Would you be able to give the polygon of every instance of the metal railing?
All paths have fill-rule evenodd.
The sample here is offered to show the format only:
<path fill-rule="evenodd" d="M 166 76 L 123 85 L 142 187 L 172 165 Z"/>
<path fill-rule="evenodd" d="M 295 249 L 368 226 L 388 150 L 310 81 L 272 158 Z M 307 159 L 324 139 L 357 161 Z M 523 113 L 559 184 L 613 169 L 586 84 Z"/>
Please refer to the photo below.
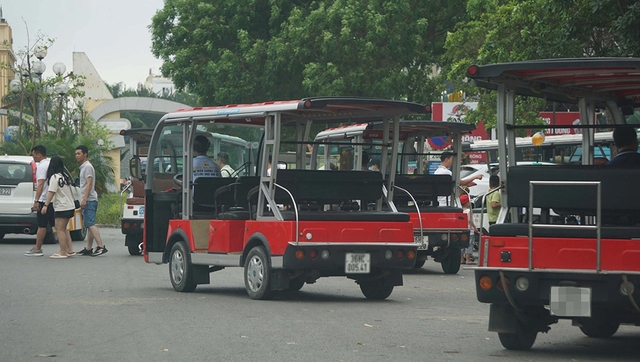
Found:
<path fill-rule="evenodd" d="M 528 267 L 530 271 L 534 269 L 533 264 L 533 229 L 540 229 L 573 230 L 584 229 L 596 230 L 597 243 L 596 248 L 596 271 L 601 272 L 601 208 L 602 204 L 601 197 L 601 181 L 529 181 L 529 187 L 528 223 L 528 240 L 529 244 Z M 596 186 L 597 191 L 596 200 L 596 225 L 565 225 L 543 224 L 533 224 L 533 210 L 534 186 Z"/>

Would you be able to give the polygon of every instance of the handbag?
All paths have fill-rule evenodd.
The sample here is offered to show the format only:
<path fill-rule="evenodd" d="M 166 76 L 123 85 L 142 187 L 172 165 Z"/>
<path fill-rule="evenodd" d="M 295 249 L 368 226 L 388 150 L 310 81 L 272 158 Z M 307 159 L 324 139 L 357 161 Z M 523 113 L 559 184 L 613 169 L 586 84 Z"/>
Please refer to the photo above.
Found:
<path fill-rule="evenodd" d="M 76 199 L 74 199 L 74 203 L 75 209 L 79 209 L 81 208 L 80 201 Z"/>

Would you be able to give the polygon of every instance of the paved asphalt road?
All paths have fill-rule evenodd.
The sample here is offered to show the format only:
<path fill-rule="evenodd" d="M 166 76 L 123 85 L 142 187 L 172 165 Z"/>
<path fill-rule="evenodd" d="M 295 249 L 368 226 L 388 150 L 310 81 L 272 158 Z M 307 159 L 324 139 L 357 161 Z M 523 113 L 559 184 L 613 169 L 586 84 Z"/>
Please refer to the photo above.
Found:
<path fill-rule="evenodd" d="M 45 245 L 45 257 L 26 257 L 22 255 L 35 242 L 33 237 L 8 236 L 0 245 L 0 361 L 40 361 L 46 359 L 69 361 L 443 361 L 637 361 L 640 357 L 640 331 L 637 327 L 623 326 L 611 340 L 598 340 L 585 337 L 567 321 L 562 321 L 547 334 L 541 334 L 530 352 L 513 352 L 502 349 L 496 334 L 487 331 L 488 306 L 476 302 L 472 271 L 464 270 L 457 275 L 443 275 L 439 265 L 430 261 L 419 271 L 405 275 L 404 286 L 396 288 L 386 301 L 369 301 L 364 298 L 356 284 L 344 278 L 320 279 L 315 285 L 305 285 L 300 292 L 280 294 L 272 301 L 253 301 L 246 296 L 240 267 L 212 273 L 212 284 L 198 287 L 194 293 L 176 293 L 169 282 L 167 265 L 160 266 L 144 264 L 142 257 L 129 256 L 119 230 L 103 228 L 102 233 L 109 253 L 100 257 L 75 257 L 65 260 L 55 260 L 47 257 L 58 249 L 53 245 Z M 83 242 L 74 242 L 75 251 L 81 250 Z"/>

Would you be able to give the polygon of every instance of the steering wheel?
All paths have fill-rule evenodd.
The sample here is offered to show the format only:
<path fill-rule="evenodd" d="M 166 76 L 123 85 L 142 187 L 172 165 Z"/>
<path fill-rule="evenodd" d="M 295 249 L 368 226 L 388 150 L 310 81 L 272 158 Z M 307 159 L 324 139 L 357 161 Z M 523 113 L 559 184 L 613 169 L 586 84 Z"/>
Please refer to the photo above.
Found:
<path fill-rule="evenodd" d="M 248 160 L 234 171 L 232 175 L 229 177 L 239 177 L 241 172 L 248 168 L 250 166 L 251 162 L 251 160 Z"/>
<path fill-rule="evenodd" d="M 176 174 L 173 178 L 173 182 L 181 188 L 182 188 L 183 185 L 182 178 L 183 175 L 181 174 Z"/>

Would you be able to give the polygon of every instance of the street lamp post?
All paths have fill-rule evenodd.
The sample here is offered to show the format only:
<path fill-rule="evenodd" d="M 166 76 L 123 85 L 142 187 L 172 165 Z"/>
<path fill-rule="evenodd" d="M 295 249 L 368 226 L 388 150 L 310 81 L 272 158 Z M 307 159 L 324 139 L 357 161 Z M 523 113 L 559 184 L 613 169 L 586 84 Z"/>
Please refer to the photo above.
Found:
<path fill-rule="evenodd" d="M 58 109 L 58 116 L 56 132 L 59 134 L 62 124 L 62 112 L 64 97 L 70 90 L 70 86 L 64 79 L 69 76 L 64 76 L 67 67 L 62 63 L 55 63 L 52 69 L 57 76 L 62 78 L 62 82 L 58 83 L 51 87 L 43 85 L 43 74 L 46 69 L 46 65 L 43 61 L 47 54 L 47 47 L 36 47 L 32 54 L 26 53 L 26 63 L 23 64 L 19 72 L 16 72 L 16 78 L 9 83 L 9 88 L 12 92 L 17 93 L 25 90 L 25 83 L 28 79 L 35 85 L 33 88 L 33 96 L 34 126 L 38 134 L 43 130 L 48 133 L 47 120 L 47 107 L 51 100 L 45 101 L 46 96 L 45 93 L 52 94 L 57 93 L 60 97 Z M 30 63 L 31 56 L 38 59 Z"/>

